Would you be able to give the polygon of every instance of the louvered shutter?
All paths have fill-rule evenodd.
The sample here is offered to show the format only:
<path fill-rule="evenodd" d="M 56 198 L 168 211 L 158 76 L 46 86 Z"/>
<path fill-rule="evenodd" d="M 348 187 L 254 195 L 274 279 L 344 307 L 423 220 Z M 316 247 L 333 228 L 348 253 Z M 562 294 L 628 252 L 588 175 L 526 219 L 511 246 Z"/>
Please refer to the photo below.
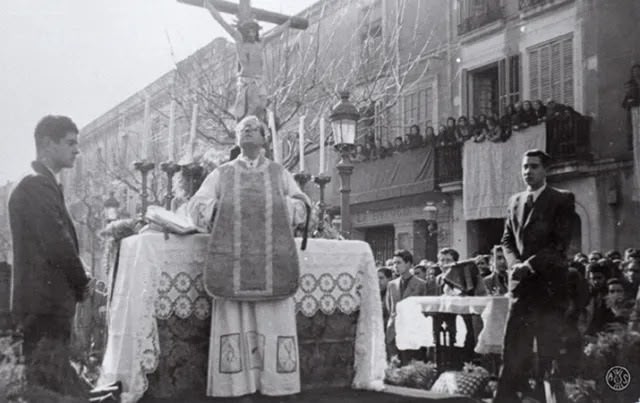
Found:
<path fill-rule="evenodd" d="M 551 97 L 550 62 L 550 46 L 545 46 L 540 49 L 540 95 L 543 100 L 545 100 Z"/>
<path fill-rule="evenodd" d="M 540 73 L 539 68 L 539 57 L 540 53 L 539 50 L 532 50 L 529 55 L 529 64 L 530 86 L 530 98 L 534 100 L 541 98 L 539 85 L 540 81 L 539 76 Z"/>
<path fill-rule="evenodd" d="M 551 77 L 550 81 L 551 91 L 551 98 L 558 102 L 562 102 L 562 78 L 561 47 L 561 43 L 554 43 L 550 45 L 551 53 Z"/>
<path fill-rule="evenodd" d="M 567 38 L 562 43 L 562 48 L 563 58 L 562 62 L 563 70 L 563 80 L 562 84 L 564 97 L 563 96 L 563 101 L 565 104 L 573 106 L 574 105 L 573 84 L 573 55 L 572 38 Z"/>

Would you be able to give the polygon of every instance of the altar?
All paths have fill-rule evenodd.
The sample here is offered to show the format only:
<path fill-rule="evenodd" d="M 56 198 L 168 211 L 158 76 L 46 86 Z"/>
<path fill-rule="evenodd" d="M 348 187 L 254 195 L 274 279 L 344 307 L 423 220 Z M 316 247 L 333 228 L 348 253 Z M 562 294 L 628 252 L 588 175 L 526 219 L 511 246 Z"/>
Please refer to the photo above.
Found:
<path fill-rule="evenodd" d="M 206 378 L 211 311 L 211 300 L 202 287 L 202 270 L 208 238 L 207 234 L 181 236 L 150 232 L 126 238 L 122 241 L 117 273 L 113 282 L 112 297 L 109 305 L 108 336 L 99 385 L 119 380 L 123 383 L 122 402 L 136 402 L 146 393 L 158 397 L 182 396 L 186 393 L 204 398 L 206 390 Z M 386 362 L 381 307 L 375 264 L 369 244 L 359 241 L 339 241 L 320 239 L 309 239 L 306 251 L 300 251 L 297 239 L 301 270 L 298 290 L 295 296 L 301 380 L 303 390 L 315 387 L 349 385 L 358 389 L 382 390 Z"/>

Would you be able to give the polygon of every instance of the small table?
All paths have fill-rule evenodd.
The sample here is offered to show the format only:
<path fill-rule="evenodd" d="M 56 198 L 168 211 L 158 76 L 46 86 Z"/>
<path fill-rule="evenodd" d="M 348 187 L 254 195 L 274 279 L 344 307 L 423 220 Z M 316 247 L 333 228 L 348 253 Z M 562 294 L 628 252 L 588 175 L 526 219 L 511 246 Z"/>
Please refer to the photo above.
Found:
<path fill-rule="evenodd" d="M 202 273 L 209 234 L 182 236 L 149 232 L 124 239 L 121 246 L 119 264 L 109 308 L 108 326 L 109 332 L 99 385 L 119 380 L 123 382 L 122 402 L 134 402 L 140 399 L 149 387 L 148 375 L 153 374 L 159 367 L 162 349 L 174 347 L 160 344 L 162 327 L 170 319 L 198 319 L 200 329 L 193 329 L 189 322 L 180 323 L 184 330 L 195 334 L 209 331 L 211 301 L 202 288 Z M 296 239 L 301 268 L 299 288 L 294 297 L 298 320 L 299 343 L 310 337 L 323 341 L 322 336 L 305 329 L 301 333 L 301 315 L 305 318 L 323 314 L 330 319 L 332 314 L 358 315 L 354 335 L 350 335 L 350 340 L 356 339 L 353 350 L 353 377 L 351 384 L 353 388 L 379 390 L 383 388 L 384 369 L 386 365 L 381 307 L 375 264 L 369 244 L 359 241 L 338 241 L 319 239 L 310 239 L 304 252 L 299 250 L 300 239 Z M 191 346 L 195 354 L 205 354 L 208 347 L 204 338 L 205 345 Z M 311 351 L 308 345 L 300 345 L 301 362 L 314 359 L 304 356 L 304 351 Z M 163 337 L 171 344 L 172 337 Z M 206 391 L 203 387 L 201 394 L 203 398 Z M 203 344 L 200 336 L 196 342 Z"/>
<path fill-rule="evenodd" d="M 474 350 L 476 353 L 483 354 L 495 353 L 499 355 L 502 351 L 505 327 L 509 306 L 509 298 L 500 296 L 427 296 L 423 297 L 410 297 L 399 302 L 396 307 L 397 314 L 395 323 L 396 329 L 396 345 L 401 350 L 415 349 L 434 346 L 432 322 L 424 316 L 424 313 L 448 313 L 461 315 L 470 314 L 480 315 L 483 322 L 483 327 Z"/>

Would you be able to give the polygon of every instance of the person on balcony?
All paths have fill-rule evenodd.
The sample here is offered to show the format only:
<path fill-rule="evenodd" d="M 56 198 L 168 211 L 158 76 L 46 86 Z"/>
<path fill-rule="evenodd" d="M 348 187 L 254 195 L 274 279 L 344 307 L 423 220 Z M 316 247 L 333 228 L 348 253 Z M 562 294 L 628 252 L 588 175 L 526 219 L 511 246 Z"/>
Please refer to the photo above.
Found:
<path fill-rule="evenodd" d="M 457 135 L 456 120 L 454 117 L 448 117 L 446 121 L 446 131 L 447 135 L 446 137 L 448 141 L 446 142 L 449 144 L 453 144 L 458 143 Z"/>
<path fill-rule="evenodd" d="M 449 143 L 451 139 L 448 138 L 448 133 L 447 129 L 445 125 L 439 125 L 437 134 L 435 140 L 436 138 L 436 147 L 441 147 L 446 145 L 449 144 Z"/>
<path fill-rule="evenodd" d="M 526 128 L 532 126 L 537 125 L 537 118 L 535 113 L 533 109 L 531 101 L 527 100 L 522 102 L 521 121 L 521 128 Z"/>
<path fill-rule="evenodd" d="M 485 136 L 489 141 L 494 142 L 500 142 L 504 141 L 504 133 L 503 128 L 491 117 L 487 119 L 487 128 L 485 132 Z"/>
<path fill-rule="evenodd" d="M 502 115 L 496 123 L 500 126 L 503 132 L 510 134 L 512 130 L 513 118 L 515 111 L 514 106 L 511 104 L 506 105 L 504 114 Z"/>
<path fill-rule="evenodd" d="M 477 143 L 484 141 L 485 139 L 483 128 L 480 124 L 479 125 L 478 118 L 475 116 L 471 116 L 469 119 L 469 124 L 472 137 L 472 140 Z"/>
<path fill-rule="evenodd" d="M 400 136 L 399 136 L 394 139 L 392 150 L 392 154 L 396 154 L 404 152 L 406 150 L 406 146 L 404 141 L 402 137 Z"/>
<path fill-rule="evenodd" d="M 436 143 L 436 135 L 432 126 L 427 126 L 425 130 L 425 132 L 424 137 L 422 141 L 422 145 L 426 147 L 434 147 Z"/>
<path fill-rule="evenodd" d="M 547 171 L 552 158 L 542 150 L 535 149 L 524 152 L 521 173 L 527 189 L 510 197 L 502 239 L 502 244 L 508 264 L 511 268 L 510 291 L 512 301 L 508 313 L 503 346 L 503 364 L 494 403 L 521 401 L 518 394 L 528 390 L 527 373 L 532 369 L 530 359 L 535 337 L 541 370 L 550 371 L 560 353 L 558 349 L 565 324 L 565 314 L 568 301 L 567 288 L 567 263 L 566 252 L 571 241 L 572 229 L 571 218 L 575 213 L 575 199 L 573 193 L 549 187 L 546 182 Z"/>
<path fill-rule="evenodd" d="M 472 133 L 467 117 L 463 115 L 458 118 L 456 125 L 456 141 L 459 143 L 464 143 L 472 137 Z"/>
<path fill-rule="evenodd" d="M 622 103 L 622 107 L 629 111 L 631 107 L 636 107 L 640 106 L 640 64 L 634 64 L 631 69 L 631 76 L 629 80 L 625 83 L 625 95 Z"/>
<path fill-rule="evenodd" d="M 536 118 L 536 124 L 540 124 L 546 120 L 546 107 L 542 102 L 541 100 L 535 100 L 532 104 L 533 112 Z"/>
<path fill-rule="evenodd" d="M 420 128 L 418 124 L 414 124 L 410 126 L 408 135 L 407 136 L 407 140 L 406 149 L 413 149 L 418 148 L 422 146 L 422 137 L 420 133 Z"/>

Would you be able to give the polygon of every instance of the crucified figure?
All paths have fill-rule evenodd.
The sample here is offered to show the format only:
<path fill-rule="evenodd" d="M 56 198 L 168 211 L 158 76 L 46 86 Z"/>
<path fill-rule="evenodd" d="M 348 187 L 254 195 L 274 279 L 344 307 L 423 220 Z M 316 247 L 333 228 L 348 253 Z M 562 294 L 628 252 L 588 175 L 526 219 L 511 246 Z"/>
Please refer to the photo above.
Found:
<path fill-rule="evenodd" d="M 263 43 L 281 34 L 284 30 L 289 28 L 291 23 L 290 19 L 275 28 L 267 35 L 261 39 L 259 35 L 260 25 L 252 18 L 240 18 L 236 29 L 223 19 L 219 11 L 209 2 L 205 0 L 204 5 L 213 17 L 235 40 L 238 64 L 237 81 L 237 92 L 233 112 L 238 122 L 247 115 L 255 115 L 266 123 L 266 108 L 268 104 L 267 93 L 264 78 L 264 50 Z"/>

